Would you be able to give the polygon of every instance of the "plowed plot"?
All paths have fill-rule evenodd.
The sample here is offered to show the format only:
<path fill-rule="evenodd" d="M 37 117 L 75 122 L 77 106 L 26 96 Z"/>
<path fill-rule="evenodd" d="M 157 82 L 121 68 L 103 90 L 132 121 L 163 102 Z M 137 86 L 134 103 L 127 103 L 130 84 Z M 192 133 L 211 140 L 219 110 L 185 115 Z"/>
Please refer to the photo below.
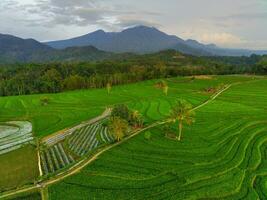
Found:
<path fill-rule="evenodd" d="M 28 184 L 32 184 L 36 179 L 37 181 L 38 173 L 38 162 L 37 155 L 35 147 L 29 144 L 21 148 L 5 154 L 1 155 L 0 156 L 0 192 L 1 192 L 23 186 L 23 185 Z"/>

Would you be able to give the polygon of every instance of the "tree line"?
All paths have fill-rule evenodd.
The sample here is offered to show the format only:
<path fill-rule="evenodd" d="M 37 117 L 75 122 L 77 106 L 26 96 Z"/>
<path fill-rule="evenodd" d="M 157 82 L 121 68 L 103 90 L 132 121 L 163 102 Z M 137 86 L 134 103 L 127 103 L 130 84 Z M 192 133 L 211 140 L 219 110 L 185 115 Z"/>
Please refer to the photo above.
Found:
<path fill-rule="evenodd" d="M 102 88 L 108 85 L 115 85 L 124 84 L 153 79 L 164 78 L 179 76 L 206 74 L 225 74 L 248 73 L 266 73 L 266 58 L 262 59 L 260 56 L 243 58 L 215 57 L 211 58 L 186 56 L 174 51 L 159 52 L 161 53 L 135 56 L 131 58 L 117 60 L 96 62 L 47 63 L 48 64 L 15 64 L 7 66 L 0 66 L 0 96 L 22 95 L 44 93 L 55 93 L 72 90 L 95 88 Z"/>

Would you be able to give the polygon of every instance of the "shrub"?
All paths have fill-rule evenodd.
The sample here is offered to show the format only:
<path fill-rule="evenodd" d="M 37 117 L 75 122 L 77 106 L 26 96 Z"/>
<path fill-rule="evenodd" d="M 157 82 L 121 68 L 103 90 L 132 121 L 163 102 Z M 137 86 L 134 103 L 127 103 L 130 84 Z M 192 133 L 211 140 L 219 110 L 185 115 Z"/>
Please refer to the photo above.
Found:
<path fill-rule="evenodd" d="M 40 100 L 41 104 L 45 106 L 46 104 L 47 106 L 50 102 L 50 98 L 46 96 L 44 96 L 40 98 Z"/>
<path fill-rule="evenodd" d="M 116 105 L 113 109 L 111 115 L 113 117 L 118 117 L 127 121 L 131 120 L 130 119 L 130 112 L 129 108 L 125 105 L 123 104 L 119 104 L 121 105 Z"/>

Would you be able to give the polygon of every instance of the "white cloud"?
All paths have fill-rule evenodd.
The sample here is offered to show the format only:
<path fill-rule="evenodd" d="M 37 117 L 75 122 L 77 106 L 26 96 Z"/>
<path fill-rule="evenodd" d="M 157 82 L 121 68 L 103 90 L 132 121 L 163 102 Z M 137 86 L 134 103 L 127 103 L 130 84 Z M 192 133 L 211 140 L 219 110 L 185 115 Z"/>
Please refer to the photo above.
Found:
<path fill-rule="evenodd" d="M 267 8 L 266 0 L 170 0 L 144 0 L 140 1 L 124 0 L 19 0 L 0 0 L 0 32 L 16 35 L 25 38 L 31 37 L 42 41 L 63 39 L 81 35 L 99 29 L 104 29 L 107 31 L 117 31 L 136 25 L 142 25 L 153 26 L 159 28 L 166 33 L 173 34 L 186 39 L 195 39 L 205 43 L 214 43 L 224 47 L 249 48 L 267 48 L 266 42 L 267 28 L 266 12 Z"/>
<path fill-rule="evenodd" d="M 219 45 L 226 46 L 240 45 L 240 44 L 245 42 L 240 38 L 239 37 L 229 33 L 212 33 L 208 32 L 210 33 L 204 33 L 199 36 L 199 40 L 202 42 L 207 43 L 214 43 Z"/>

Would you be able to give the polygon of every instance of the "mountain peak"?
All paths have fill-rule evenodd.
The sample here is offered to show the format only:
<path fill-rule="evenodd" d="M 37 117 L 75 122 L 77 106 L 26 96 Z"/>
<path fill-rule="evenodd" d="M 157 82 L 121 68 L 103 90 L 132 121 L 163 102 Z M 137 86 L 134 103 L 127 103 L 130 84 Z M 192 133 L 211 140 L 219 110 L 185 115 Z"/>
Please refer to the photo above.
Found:
<path fill-rule="evenodd" d="M 150 27 L 142 25 L 138 25 L 138 26 L 131 27 L 123 30 L 122 32 L 126 32 L 139 31 L 156 31 L 161 32 L 159 30 L 154 27 Z"/>

